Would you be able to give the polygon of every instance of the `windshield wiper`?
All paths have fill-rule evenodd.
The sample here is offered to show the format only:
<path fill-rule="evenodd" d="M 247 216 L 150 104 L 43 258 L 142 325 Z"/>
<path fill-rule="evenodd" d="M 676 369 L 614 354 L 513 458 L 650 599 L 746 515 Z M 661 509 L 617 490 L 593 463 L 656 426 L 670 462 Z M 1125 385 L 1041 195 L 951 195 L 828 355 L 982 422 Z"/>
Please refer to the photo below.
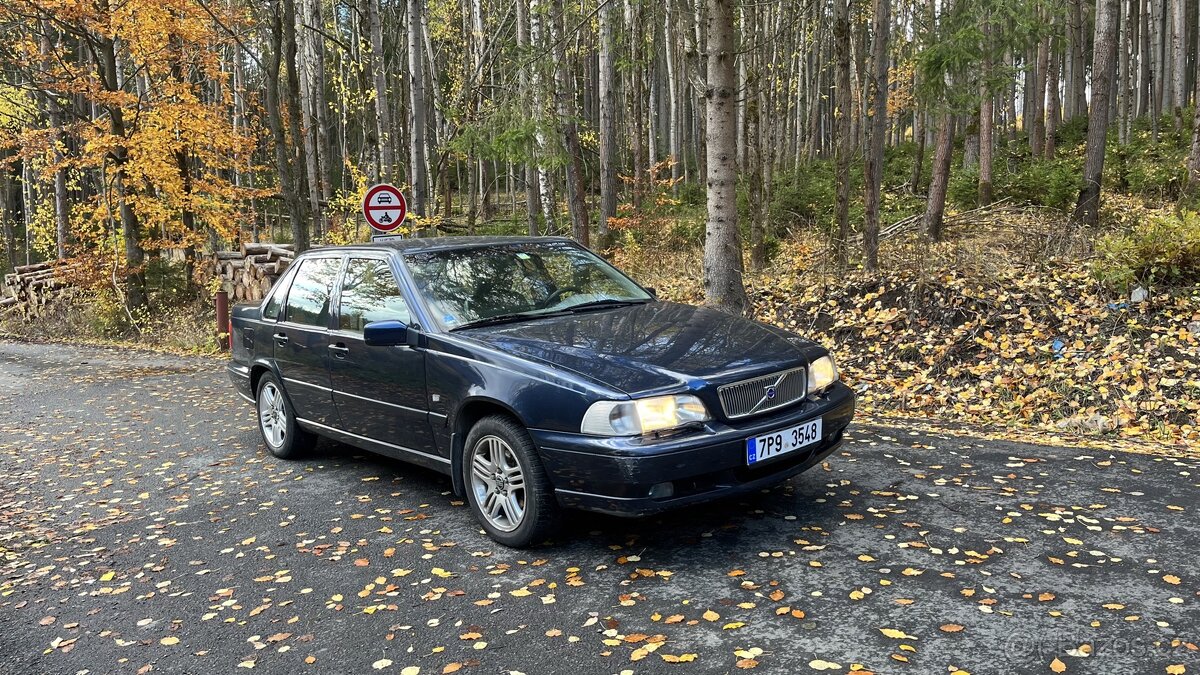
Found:
<path fill-rule="evenodd" d="M 498 315 L 480 319 L 458 326 L 448 329 L 454 331 L 491 325 L 515 322 L 524 320 L 556 316 L 561 316 L 564 312 L 542 312 L 538 313 L 528 312 L 519 312 Z"/>
<path fill-rule="evenodd" d="M 563 311 L 570 312 L 581 310 L 626 306 L 641 304 L 645 304 L 649 300 L 629 299 L 601 299 L 582 303 L 565 308 Z"/>

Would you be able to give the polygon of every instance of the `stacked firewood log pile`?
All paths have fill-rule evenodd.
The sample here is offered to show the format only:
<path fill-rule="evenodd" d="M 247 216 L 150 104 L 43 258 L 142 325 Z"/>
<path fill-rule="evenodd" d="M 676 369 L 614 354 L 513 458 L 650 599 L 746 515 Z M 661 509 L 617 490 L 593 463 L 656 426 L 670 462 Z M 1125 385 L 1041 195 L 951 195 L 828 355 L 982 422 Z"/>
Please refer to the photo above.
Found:
<path fill-rule="evenodd" d="M 219 251 L 214 254 L 214 273 L 221 279 L 221 286 L 233 302 L 255 302 L 261 300 L 292 261 L 294 256 L 293 246 L 289 244 L 243 243 L 237 251 Z"/>
<path fill-rule="evenodd" d="M 11 312 L 19 312 L 26 317 L 39 315 L 45 307 L 61 296 L 71 293 L 75 287 L 72 276 L 79 265 L 69 260 L 38 263 L 16 267 L 12 273 L 4 275 L 3 286 L 0 290 L 0 314 Z"/>

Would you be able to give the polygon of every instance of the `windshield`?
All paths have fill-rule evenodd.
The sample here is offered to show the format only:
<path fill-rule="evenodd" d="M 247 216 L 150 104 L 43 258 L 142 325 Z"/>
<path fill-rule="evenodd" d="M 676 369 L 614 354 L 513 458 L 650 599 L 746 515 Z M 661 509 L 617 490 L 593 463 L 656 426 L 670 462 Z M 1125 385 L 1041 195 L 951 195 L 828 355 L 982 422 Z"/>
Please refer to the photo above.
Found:
<path fill-rule="evenodd" d="M 500 317 L 520 318 L 560 312 L 582 305 L 649 301 L 651 296 L 613 267 L 589 251 L 566 242 L 528 242 L 482 247 L 412 252 L 404 256 L 418 290 L 443 329 L 452 329 Z"/>

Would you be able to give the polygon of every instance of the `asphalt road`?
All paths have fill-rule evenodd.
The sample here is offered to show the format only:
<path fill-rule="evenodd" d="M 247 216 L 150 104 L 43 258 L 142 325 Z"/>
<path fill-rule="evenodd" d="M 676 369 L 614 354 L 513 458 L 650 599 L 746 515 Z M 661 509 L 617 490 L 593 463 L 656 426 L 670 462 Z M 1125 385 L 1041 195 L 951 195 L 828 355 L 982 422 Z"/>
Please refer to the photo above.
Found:
<path fill-rule="evenodd" d="M 272 673 L 469 673 L 682 673 L 767 672 L 994 673 L 1033 672 L 1167 673 L 1200 671 L 1198 463 L 1193 460 L 1024 445 L 857 426 L 844 450 L 825 465 L 751 499 L 727 501 L 640 521 L 574 514 L 556 544 L 531 551 L 506 550 L 485 538 L 442 476 L 325 441 L 306 461 L 280 462 L 264 452 L 249 405 L 232 393 L 220 361 L 149 355 L 111 349 L 0 343 L 0 673 L 225 673 L 247 668 Z"/>

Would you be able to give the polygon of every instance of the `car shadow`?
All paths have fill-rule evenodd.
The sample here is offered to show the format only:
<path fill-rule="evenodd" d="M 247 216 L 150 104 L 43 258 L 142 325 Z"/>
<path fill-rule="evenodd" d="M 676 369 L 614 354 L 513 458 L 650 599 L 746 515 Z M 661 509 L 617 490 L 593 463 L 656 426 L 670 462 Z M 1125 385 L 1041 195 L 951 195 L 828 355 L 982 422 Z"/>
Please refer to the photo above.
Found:
<path fill-rule="evenodd" d="M 672 549 L 714 540 L 729 546 L 754 539 L 763 533 L 787 527 L 837 522 L 840 517 L 835 504 L 820 499 L 827 490 L 820 467 L 793 477 L 775 486 L 748 494 L 714 500 L 643 517 L 629 518 L 575 510 L 565 511 L 561 529 L 554 539 L 541 545 L 540 550 L 573 550 L 604 547 Z M 301 461 L 317 463 L 335 462 L 355 465 L 363 472 L 381 476 L 380 485 L 391 485 L 389 478 L 402 478 L 408 495 L 427 503 L 441 503 L 448 507 L 463 500 L 453 494 L 450 477 L 436 471 L 321 437 L 315 448 Z M 454 515 L 463 519 L 463 525 L 477 531 L 477 525 L 465 507 Z"/>

